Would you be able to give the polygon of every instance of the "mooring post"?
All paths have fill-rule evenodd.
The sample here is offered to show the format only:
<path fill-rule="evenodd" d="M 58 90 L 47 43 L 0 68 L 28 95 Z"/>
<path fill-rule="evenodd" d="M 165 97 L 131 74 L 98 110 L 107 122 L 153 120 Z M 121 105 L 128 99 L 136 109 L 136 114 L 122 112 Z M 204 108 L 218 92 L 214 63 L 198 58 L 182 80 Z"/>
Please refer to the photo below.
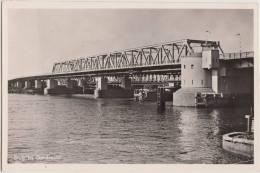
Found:
<path fill-rule="evenodd" d="M 254 116 L 253 107 L 251 107 L 250 113 L 251 111 L 250 115 L 245 115 L 245 117 L 247 120 L 247 132 L 249 133 L 253 133 L 254 131 Z"/>
<path fill-rule="evenodd" d="M 165 101 L 164 88 L 162 87 L 158 87 L 157 92 L 157 110 L 160 111 L 160 112 L 165 110 Z"/>
<path fill-rule="evenodd" d="M 245 115 L 245 117 L 247 120 L 247 132 L 249 133 L 253 132 L 251 131 L 252 121 L 252 117 L 254 116 L 250 115 Z"/>

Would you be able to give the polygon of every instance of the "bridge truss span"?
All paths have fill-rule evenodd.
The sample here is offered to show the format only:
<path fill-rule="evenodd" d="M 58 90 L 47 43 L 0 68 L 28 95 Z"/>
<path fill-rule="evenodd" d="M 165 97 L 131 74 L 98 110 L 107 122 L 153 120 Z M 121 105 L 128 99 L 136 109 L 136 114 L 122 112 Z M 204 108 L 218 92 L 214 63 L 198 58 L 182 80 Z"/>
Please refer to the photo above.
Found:
<path fill-rule="evenodd" d="M 79 72 L 98 71 L 120 69 L 132 69 L 145 67 L 149 67 L 171 65 L 176 65 L 180 64 L 180 58 L 189 54 L 194 53 L 199 46 L 200 48 L 207 47 L 211 47 L 218 48 L 222 51 L 220 47 L 219 42 L 214 41 L 210 41 L 194 40 L 186 39 L 184 40 L 174 41 L 161 44 L 147 46 L 131 49 L 119 51 L 93 56 L 55 63 L 53 66 L 52 74 L 58 74 L 72 72 Z"/>

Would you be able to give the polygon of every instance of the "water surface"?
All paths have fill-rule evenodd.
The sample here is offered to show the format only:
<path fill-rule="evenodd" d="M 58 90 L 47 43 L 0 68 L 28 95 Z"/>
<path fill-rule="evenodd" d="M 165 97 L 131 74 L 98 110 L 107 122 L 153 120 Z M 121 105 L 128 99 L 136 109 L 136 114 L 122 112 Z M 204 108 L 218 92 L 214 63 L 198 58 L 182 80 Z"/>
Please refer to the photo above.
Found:
<path fill-rule="evenodd" d="M 246 121 L 244 115 L 249 113 L 250 109 L 245 107 L 233 108 L 202 109 L 179 107 L 174 107 L 168 104 L 164 113 L 158 113 L 156 109 L 156 103 L 152 102 L 143 102 L 141 103 L 126 99 L 90 99 L 68 98 L 56 96 L 24 95 L 18 94 L 9 94 L 8 99 L 9 112 L 8 135 L 8 162 L 13 163 L 126 163 L 168 163 L 172 164 L 179 163 L 243 163 L 248 159 L 243 157 L 232 154 L 222 149 L 222 135 L 229 132 L 236 131 L 244 131 L 246 126 Z"/>

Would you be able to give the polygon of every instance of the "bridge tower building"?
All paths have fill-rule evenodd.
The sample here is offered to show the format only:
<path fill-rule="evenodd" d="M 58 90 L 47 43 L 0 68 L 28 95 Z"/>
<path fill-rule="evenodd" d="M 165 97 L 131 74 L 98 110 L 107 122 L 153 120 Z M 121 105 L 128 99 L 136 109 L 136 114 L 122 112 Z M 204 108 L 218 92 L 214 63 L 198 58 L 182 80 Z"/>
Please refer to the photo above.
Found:
<path fill-rule="evenodd" d="M 181 89 L 177 90 L 173 95 L 173 105 L 178 106 L 195 106 L 195 99 L 190 99 L 195 97 L 196 93 L 200 92 L 213 93 L 218 93 L 218 73 L 219 55 L 219 51 L 216 49 L 205 49 L 200 52 L 192 53 L 186 56 L 181 58 Z"/>

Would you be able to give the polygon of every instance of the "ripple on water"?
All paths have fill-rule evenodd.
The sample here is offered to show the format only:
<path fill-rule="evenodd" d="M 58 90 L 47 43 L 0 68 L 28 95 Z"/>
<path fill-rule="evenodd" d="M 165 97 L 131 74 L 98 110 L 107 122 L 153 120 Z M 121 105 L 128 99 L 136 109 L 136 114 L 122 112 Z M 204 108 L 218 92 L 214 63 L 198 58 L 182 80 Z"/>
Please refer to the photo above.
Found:
<path fill-rule="evenodd" d="M 35 95 L 26 95 L 10 94 L 8 108 L 9 113 L 8 146 L 8 162 L 13 163 L 126 163 L 235 163 L 246 160 L 246 158 L 234 155 L 221 149 L 221 138 L 224 133 L 237 130 L 244 130 L 245 125 L 244 114 L 249 113 L 249 108 L 238 108 L 206 109 L 184 108 L 173 107 L 168 104 L 165 113 L 157 113 L 156 108 L 156 103 L 150 102 L 140 103 L 125 99 L 101 99 L 97 100 L 89 99 L 81 99 L 58 97 L 50 97 Z"/>

